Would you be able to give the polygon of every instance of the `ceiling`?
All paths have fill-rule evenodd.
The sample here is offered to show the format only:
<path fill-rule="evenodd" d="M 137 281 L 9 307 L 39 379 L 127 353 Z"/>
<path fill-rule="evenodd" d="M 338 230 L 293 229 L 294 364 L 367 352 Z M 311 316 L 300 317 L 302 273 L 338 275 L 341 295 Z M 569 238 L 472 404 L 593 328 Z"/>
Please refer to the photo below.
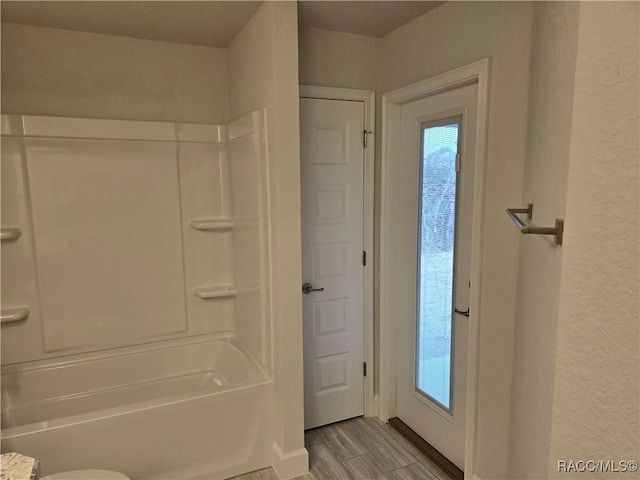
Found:
<path fill-rule="evenodd" d="M 445 2 L 439 1 L 321 1 L 306 0 L 298 3 L 299 23 L 301 27 L 311 27 L 377 37 L 381 37 L 428 11 Z"/>
<path fill-rule="evenodd" d="M 227 46 L 260 6 L 262 1 L 12 1 L 2 0 L 0 4 L 2 21 L 7 22 L 63 29 L 90 32 L 222 48 Z"/>
<path fill-rule="evenodd" d="M 157 1 L 18 1 L 2 0 L 0 4 L 2 21 L 6 22 L 97 33 L 224 48 L 258 9 L 263 1 L 191 1 L 187 0 Z M 299 22 L 302 28 L 312 27 L 379 37 L 444 2 L 430 1 L 305 1 L 299 2 Z"/>

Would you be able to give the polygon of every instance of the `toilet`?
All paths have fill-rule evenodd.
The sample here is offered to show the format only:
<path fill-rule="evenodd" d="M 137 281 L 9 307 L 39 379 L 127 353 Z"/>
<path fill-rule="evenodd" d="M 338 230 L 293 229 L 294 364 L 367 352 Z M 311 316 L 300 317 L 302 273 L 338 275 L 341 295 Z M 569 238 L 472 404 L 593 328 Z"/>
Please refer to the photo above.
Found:
<path fill-rule="evenodd" d="M 77 470 L 58 473 L 39 478 L 41 480 L 130 480 L 129 477 L 119 472 L 106 470 Z"/>

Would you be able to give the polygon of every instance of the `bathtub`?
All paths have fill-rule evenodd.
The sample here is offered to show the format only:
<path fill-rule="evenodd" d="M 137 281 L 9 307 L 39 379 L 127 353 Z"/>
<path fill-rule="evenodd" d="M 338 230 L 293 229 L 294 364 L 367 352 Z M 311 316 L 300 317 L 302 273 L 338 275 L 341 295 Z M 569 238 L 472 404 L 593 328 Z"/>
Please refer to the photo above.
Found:
<path fill-rule="evenodd" d="M 2 452 L 15 451 L 39 459 L 43 475 L 78 469 L 104 469 L 121 471 L 134 479 L 177 479 L 198 478 L 221 479 L 268 466 L 271 462 L 272 417 L 272 390 L 269 376 L 233 335 L 217 335 L 162 344 L 152 344 L 62 358 L 58 361 L 32 362 L 7 366 L 2 368 Z"/>

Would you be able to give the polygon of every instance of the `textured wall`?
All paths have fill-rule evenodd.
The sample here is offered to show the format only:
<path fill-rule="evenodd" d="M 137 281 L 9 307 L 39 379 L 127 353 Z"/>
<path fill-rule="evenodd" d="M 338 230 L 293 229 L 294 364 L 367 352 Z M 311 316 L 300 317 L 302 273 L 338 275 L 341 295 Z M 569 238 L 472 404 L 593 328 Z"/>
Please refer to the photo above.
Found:
<path fill-rule="evenodd" d="M 267 108 L 267 120 L 270 183 L 271 245 L 273 357 L 275 400 L 275 442 L 283 453 L 291 453 L 306 466 L 303 435 L 302 309 L 300 293 L 301 277 L 301 251 L 299 143 L 297 19 L 296 3 L 292 2 L 266 2 L 231 43 L 228 48 L 231 117 L 235 118 L 256 108 Z"/>
<path fill-rule="evenodd" d="M 301 84 L 360 89 L 375 90 L 377 86 L 377 72 L 376 41 L 374 37 L 311 28 L 300 31 L 299 44 L 299 75 Z"/>
<path fill-rule="evenodd" d="M 552 237 L 520 235 L 520 269 L 518 285 L 518 304 L 515 329 L 510 432 L 509 478 L 544 479 L 547 474 L 552 417 L 553 387 L 560 279 L 564 247 L 555 246 Z M 579 4 L 575 2 L 538 2 L 535 7 L 531 60 L 527 144 L 522 205 L 534 203 L 533 224 L 553 226 L 556 218 L 564 218 L 570 144 L 577 41 Z"/>
<path fill-rule="evenodd" d="M 515 321 L 518 266 L 519 234 L 505 215 L 505 208 L 521 203 L 526 133 L 530 44 L 534 7 L 528 2 L 448 2 L 392 32 L 379 41 L 380 93 L 386 92 L 425 79 L 486 57 L 491 57 L 485 206 L 482 260 L 483 264 L 481 300 L 478 416 L 475 473 L 486 479 L 506 478 L 507 462 L 514 325 Z"/>
<path fill-rule="evenodd" d="M 638 473 L 622 474 L 556 473 L 558 460 L 603 459 L 610 460 L 640 459 L 639 314 L 639 155 L 639 4 L 635 2 L 585 3 L 580 5 L 574 102 L 566 208 L 566 229 L 560 290 L 552 432 L 548 478 L 637 478 Z"/>
<path fill-rule="evenodd" d="M 226 123 L 228 106 L 226 50 L 220 49 L 107 35 L 2 23 L 2 113 L 184 122 L 201 123 Z"/>

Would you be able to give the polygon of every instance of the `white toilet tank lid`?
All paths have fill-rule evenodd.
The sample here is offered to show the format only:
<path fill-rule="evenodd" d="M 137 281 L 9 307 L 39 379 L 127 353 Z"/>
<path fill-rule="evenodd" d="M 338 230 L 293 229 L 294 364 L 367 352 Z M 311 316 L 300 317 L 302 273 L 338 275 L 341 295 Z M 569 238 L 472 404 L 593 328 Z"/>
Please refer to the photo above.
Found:
<path fill-rule="evenodd" d="M 130 480 L 129 477 L 119 472 L 106 470 L 79 470 L 62 472 L 40 478 L 40 480 Z"/>

